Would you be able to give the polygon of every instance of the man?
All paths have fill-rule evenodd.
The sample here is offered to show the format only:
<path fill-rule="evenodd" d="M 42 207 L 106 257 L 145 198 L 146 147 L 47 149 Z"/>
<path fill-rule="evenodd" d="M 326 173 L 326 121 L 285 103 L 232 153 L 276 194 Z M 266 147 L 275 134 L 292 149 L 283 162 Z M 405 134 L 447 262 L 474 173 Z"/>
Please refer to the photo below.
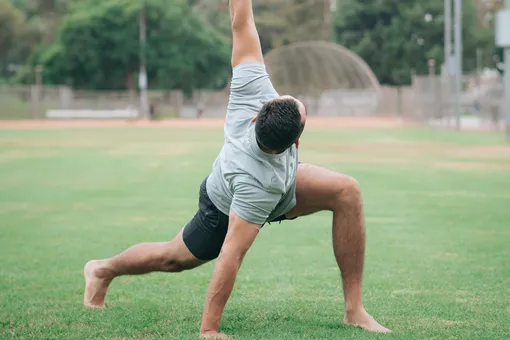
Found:
<path fill-rule="evenodd" d="M 298 163 L 299 138 L 306 124 L 306 109 L 301 102 L 290 96 L 279 96 L 273 87 L 265 70 L 260 43 L 253 16 L 251 0 L 230 0 L 233 37 L 233 51 L 232 58 L 233 74 L 230 97 L 225 124 L 225 143 L 214 164 L 212 172 L 201 185 L 198 212 L 171 242 L 137 244 L 110 259 L 89 261 L 84 269 L 86 283 L 84 305 L 93 308 L 103 308 L 108 286 L 115 277 L 156 272 L 178 272 L 194 268 L 217 258 L 215 267 L 207 294 L 200 332 L 203 338 L 226 338 L 218 331 L 221 317 L 243 259 L 265 222 L 288 220 L 325 210 L 333 211 L 333 239 L 334 253 L 341 272 L 345 301 L 344 323 L 376 332 L 389 332 L 365 311 L 362 302 L 362 281 L 365 245 L 365 230 L 360 190 L 357 182 L 352 178 L 320 167 Z"/>

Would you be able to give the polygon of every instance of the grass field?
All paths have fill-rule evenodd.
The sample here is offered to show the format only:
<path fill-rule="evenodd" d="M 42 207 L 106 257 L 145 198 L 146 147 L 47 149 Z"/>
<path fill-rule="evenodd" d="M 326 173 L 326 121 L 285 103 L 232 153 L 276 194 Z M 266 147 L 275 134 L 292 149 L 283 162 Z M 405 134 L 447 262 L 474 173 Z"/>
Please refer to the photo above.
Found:
<path fill-rule="evenodd" d="M 331 249 L 331 215 L 326 213 L 265 227 L 244 261 L 220 328 L 239 339 L 509 339 L 510 332 L 510 149 L 499 134 L 468 132 L 459 133 L 412 128 L 383 129 L 367 128 L 338 129 L 314 127 L 306 132 L 301 144 L 301 160 L 325 166 L 353 175 L 360 181 L 364 194 L 368 240 L 364 288 L 365 305 L 368 311 L 394 332 L 387 335 L 376 335 L 342 325 L 343 303 L 339 275 Z M 172 338 L 179 339 L 197 339 L 205 295 L 213 264 L 180 274 L 156 274 L 140 277 L 123 277 L 113 282 L 105 311 L 87 310 L 82 307 L 83 282 L 82 269 L 87 260 L 110 256 L 137 242 L 166 240 L 174 236 L 196 211 L 199 184 L 208 173 L 222 142 L 221 128 L 163 127 L 140 127 L 0 129 L 0 338 L 83 339 L 87 338 L 126 339 Z"/>

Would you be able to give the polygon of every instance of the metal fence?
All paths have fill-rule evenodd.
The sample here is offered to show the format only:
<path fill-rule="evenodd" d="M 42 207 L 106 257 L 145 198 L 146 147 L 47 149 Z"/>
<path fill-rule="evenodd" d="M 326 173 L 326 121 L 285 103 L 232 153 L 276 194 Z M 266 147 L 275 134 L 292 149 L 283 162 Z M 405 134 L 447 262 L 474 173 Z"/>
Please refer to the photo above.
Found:
<path fill-rule="evenodd" d="M 26 119 L 30 118 L 39 119 L 47 118 L 50 111 L 102 111 L 106 118 L 110 116 L 106 112 L 116 110 L 124 110 L 139 111 L 139 96 L 137 92 L 123 91 L 90 91 L 74 90 L 68 87 L 31 86 L 27 87 L 10 87 L 2 86 L 0 90 L 0 119 Z M 218 91 L 198 90 L 188 97 L 180 91 L 149 91 L 149 103 L 154 116 L 163 118 L 174 117 L 196 117 L 200 115 L 207 117 L 221 117 L 225 115 L 229 95 L 228 90 Z M 371 115 L 378 114 L 378 108 L 381 97 L 379 92 L 372 90 L 340 90 L 336 91 L 327 91 L 316 97 L 299 97 L 308 107 L 311 115 Z"/>
<path fill-rule="evenodd" d="M 456 125 L 458 118 L 462 127 L 471 128 L 483 128 L 502 129 L 504 125 L 504 86 L 502 78 L 496 74 L 490 73 L 483 75 L 464 76 L 462 80 L 462 89 L 459 99 L 460 112 L 457 111 L 453 80 L 439 76 L 414 76 L 412 87 L 415 101 L 414 118 L 424 124 L 433 126 L 452 127 Z"/>
<path fill-rule="evenodd" d="M 47 118 L 50 111 L 76 112 L 85 111 L 102 111 L 105 118 L 109 118 L 108 111 L 119 110 L 139 112 L 139 97 L 137 91 L 89 91 L 77 90 L 64 86 L 36 86 L 16 87 L 0 86 L 0 119 L 42 119 Z M 179 91 L 151 91 L 149 95 L 150 103 L 161 112 L 164 117 L 177 117 L 184 102 L 183 94 Z"/>
<path fill-rule="evenodd" d="M 310 115 L 323 116 L 340 116 L 353 115 L 398 117 L 431 126 L 454 126 L 455 116 L 455 99 L 453 90 L 448 79 L 438 76 L 415 76 L 411 86 L 399 87 L 383 86 L 376 90 L 343 90 L 325 91 L 317 97 L 299 97 L 307 106 Z M 56 110 L 75 112 L 86 110 L 100 112 L 99 116 L 94 117 L 108 118 L 118 117 L 107 113 L 114 110 L 124 110 L 138 114 L 139 104 L 139 94 L 135 91 L 79 91 L 63 86 L 36 86 L 16 87 L 0 86 L 0 119 L 48 119 L 48 112 Z M 500 76 L 491 76 L 465 76 L 461 98 L 462 126 L 486 128 L 502 128 L 504 87 Z M 224 117 L 228 101 L 228 89 L 222 91 L 197 90 L 190 96 L 186 96 L 180 91 L 149 91 L 149 101 L 153 117 L 158 118 L 180 117 L 189 118 L 200 116 L 209 117 Z"/>

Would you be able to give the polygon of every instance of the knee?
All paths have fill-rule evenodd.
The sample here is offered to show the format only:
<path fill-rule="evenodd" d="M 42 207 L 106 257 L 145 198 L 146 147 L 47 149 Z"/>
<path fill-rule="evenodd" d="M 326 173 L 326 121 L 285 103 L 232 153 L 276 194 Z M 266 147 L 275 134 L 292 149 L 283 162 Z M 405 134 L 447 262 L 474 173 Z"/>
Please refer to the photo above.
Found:
<path fill-rule="evenodd" d="M 187 269 L 181 262 L 175 259 L 169 258 L 164 262 L 163 267 L 165 272 L 174 273 L 182 272 L 183 271 Z"/>
<path fill-rule="evenodd" d="M 183 261 L 182 262 L 171 243 L 169 242 L 163 248 L 159 257 L 159 262 L 163 272 L 173 272 L 171 273 L 181 272 L 187 269 Z"/>
<path fill-rule="evenodd" d="M 338 179 L 334 184 L 334 188 L 335 196 L 334 203 L 336 208 L 347 205 L 357 205 L 361 204 L 362 197 L 361 196 L 361 190 L 359 182 L 355 178 L 348 176 L 341 175 Z"/>

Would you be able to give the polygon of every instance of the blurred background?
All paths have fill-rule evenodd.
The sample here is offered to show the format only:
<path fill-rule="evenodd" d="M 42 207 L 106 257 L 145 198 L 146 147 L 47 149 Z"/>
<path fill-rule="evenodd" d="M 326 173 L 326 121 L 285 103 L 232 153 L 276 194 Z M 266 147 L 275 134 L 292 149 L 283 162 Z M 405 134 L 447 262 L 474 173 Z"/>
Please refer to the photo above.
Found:
<path fill-rule="evenodd" d="M 143 117 L 157 119 L 175 117 L 223 117 L 228 97 L 231 38 L 227 0 L 130 0 L 0 0 L 0 119 L 87 117 L 94 118 Z M 253 0 L 259 32 L 269 71 L 278 91 L 295 95 L 307 103 L 312 115 L 331 116 L 359 115 L 392 116 L 428 125 L 441 126 L 500 129 L 504 127 L 503 50 L 495 45 L 495 13 L 504 7 L 503 0 L 462 0 L 462 31 L 461 64 L 453 57 L 445 66 L 446 48 L 454 52 L 453 43 L 455 23 L 453 5 L 448 9 L 444 0 L 413 1 L 309 0 Z M 456 65 L 461 68 L 460 87 L 456 93 Z"/>
<path fill-rule="evenodd" d="M 91 259 L 109 257 L 136 243 L 169 240 L 196 212 L 199 187 L 224 143 L 223 126 L 231 74 L 231 35 L 227 0 L 0 0 L 0 339 L 196 339 L 213 264 L 177 275 L 151 275 L 114 280 L 105 312 L 83 309 L 83 265 Z M 296 96 L 307 104 L 310 117 L 301 140 L 299 160 L 351 175 L 362 186 L 368 238 L 364 285 L 365 306 L 380 322 L 394 331 L 388 339 L 510 339 L 510 246 L 510 144 L 505 139 L 505 92 L 510 86 L 510 40 L 505 52 L 496 32 L 510 33 L 510 27 L 497 30 L 501 11 L 510 1 L 434 0 L 252 0 L 267 67 L 277 91 Z M 221 327 L 237 339 L 379 339 L 373 335 L 341 325 L 343 300 L 338 269 L 331 247 L 331 213 L 325 212 L 264 228 L 245 260 Z"/>

